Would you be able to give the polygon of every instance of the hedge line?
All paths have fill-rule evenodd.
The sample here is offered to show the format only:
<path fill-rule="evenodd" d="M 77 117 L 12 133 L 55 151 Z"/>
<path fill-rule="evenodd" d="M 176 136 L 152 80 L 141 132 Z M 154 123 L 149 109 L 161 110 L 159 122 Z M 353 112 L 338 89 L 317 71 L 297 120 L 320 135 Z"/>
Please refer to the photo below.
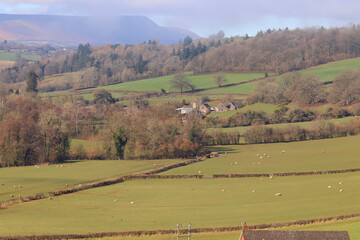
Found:
<path fill-rule="evenodd" d="M 37 200 L 46 198 L 51 197 L 63 195 L 94 188 L 101 187 L 114 184 L 123 182 L 127 180 L 136 179 L 157 179 L 180 178 L 202 178 L 202 175 L 181 175 L 157 176 L 151 176 L 151 175 L 169 170 L 175 168 L 187 165 L 198 162 L 203 160 L 199 158 L 200 159 L 193 159 L 185 161 L 164 166 L 151 170 L 143 172 L 139 174 L 135 174 L 127 175 L 105 180 L 90 183 L 86 184 L 81 184 L 78 186 L 70 188 L 58 190 L 51 192 L 34 194 L 32 195 L 4 201 L 0 203 L 0 208 L 4 208 L 15 204 Z"/>
<path fill-rule="evenodd" d="M 81 234 L 70 234 L 48 235 L 40 235 L 6 236 L 0 236 L 0 240 L 49 240 L 72 239 L 97 238 L 109 237 L 124 236 L 163 235 L 176 234 L 176 230 L 142 230 L 138 231 L 114 232 L 91 233 Z M 342 215 L 329 217 L 301 220 L 284 222 L 253 225 L 249 225 L 248 228 L 250 230 L 255 230 L 273 228 L 278 228 L 297 225 L 304 225 L 331 221 L 342 220 L 352 218 L 360 217 L 360 213 L 353 213 L 355 214 Z M 242 230 L 242 226 L 230 226 L 228 227 L 206 228 L 195 228 L 190 231 L 193 233 L 220 232 L 238 231 Z M 182 234 L 186 234 L 188 229 L 181 229 L 180 232 Z"/>
<path fill-rule="evenodd" d="M 265 174 L 267 173 L 261 174 L 213 174 L 213 178 L 241 178 L 260 177 L 266 177 L 275 176 L 279 177 L 288 176 L 298 176 L 313 175 L 332 174 L 346 173 L 353 172 L 360 172 L 360 168 L 354 168 L 352 169 L 330 170 L 321 171 L 317 171 L 297 172 L 289 172 L 279 173 Z"/>

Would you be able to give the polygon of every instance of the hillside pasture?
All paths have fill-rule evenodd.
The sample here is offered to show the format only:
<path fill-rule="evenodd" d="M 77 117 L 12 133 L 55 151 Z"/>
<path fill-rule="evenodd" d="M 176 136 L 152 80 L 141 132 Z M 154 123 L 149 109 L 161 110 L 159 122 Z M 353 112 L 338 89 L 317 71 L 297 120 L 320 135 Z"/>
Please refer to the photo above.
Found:
<path fill-rule="evenodd" d="M 4 235 L 19 234 L 42 234 L 75 233 L 162 229 L 174 229 L 177 223 L 192 223 L 194 228 L 206 227 L 239 226 L 245 220 L 249 225 L 265 223 L 291 221 L 301 219 L 317 218 L 358 212 L 360 205 L 360 173 L 315 176 L 287 177 L 268 179 L 260 182 L 258 178 L 238 179 L 185 179 L 163 180 L 136 180 L 56 197 L 52 200 L 46 199 L 15 205 L 7 209 L 0 209 L 0 234 Z M 282 193 L 282 197 L 274 196 L 278 192 Z M 338 191 L 344 189 L 343 193 Z M 339 185 L 340 180 L 343 184 Z"/>
<path fill-rule="evenodd" d="M 99 160 L 101 161 L 93 160 L 89 161 L 74 161 L 69 163 L 44 166 L 46 165 L 39 165 L 38 168 L 34 166 L 24 167 L 0 168 L 0 201 L 16 198 L 20 195 L 25 196 L 38 193 L 43 193 L 67 188 L 66 184 L 70 187 L 77 186 L 77 185 L 110 178 L 144 171 L 168 164 L 177 162 L 181 160 Z M 14 194 L 13 198 L 9 195 Z"/>
<path fill-rule="evenodd" d="M 255 88 L 259 83 L 260 82 L 265 81 L 267 80 L 262 80 L 258 81 L 247 83 L 242 84 L 234 86 L 217 88 L 204 91 L 200 92 L 203 94 L 223 94 L 227 93 L 232 94 L 251 94 Z"/>
<path fill-rule="evenodd" d="M 331 81 L 343 71 L 350 69 L 358 69 L 360 66 L 360 58 L 354 58 L 350 59 L 347 59 L 326 64 L 321 65 L 304 70 L 300 71 L 301 73 L 315 75 L 321 78 L 322 81 Z"/>
<path fill-rule="evenodd" d="M 14 49 L 10 51 L 10 52 L 2 50 L 0 52 L 0 60 L 7 60 L 14 61 L 18 59 L 19 58 L 21 58 L 25 60 L 32 61 L 37 61 L 41 59 L 41 57 L 37 55 L 33 54 L 23 53 L 19 53 L 18 50 Z"/>
<path fill-rule="evenodd" d="M 281 128 L 295 126 L 304 127 L 308 127 L 312 125 L 316 121 L 309 121 L 307 122 L 302 122 L 286 123 L 276 124 L 272 124 L 262 125 L 266 127 L 277 128 Z M 241 134 L 244 134 L 247 130 L 251 128 L 253 126 L 242 126 L 244 127 L 224 128 L 213 128 L 209 130 L 212 131 L 217 131 L 219 130 L 225 132 L 237 132 Z M 360 119 L 360 117 L 358 117 L 352 116 L 354 117 L 349 117 L 334 119 L 324 120 L 328 122 L 335 124 L 335 125 L 348 123 L 351 124 L 353 120 Z"/>
<path fill-rule="evenodd" d="M 122 83 L 114 85 L 102 87 L 107 90 L 141 91 L 151 91 L 160 92 L 162 88 L 169 92 L 169 91 L 174 92 L 181 92 L 176 89 L 170 89 L 170 80 L 173 79 L 174 75 L 155 78 L 141 80 Z M 206 88 L 215 87 L 218 86 L 212 82 L 213 74 L 205 75 L 194 75 L 191 73 L 187 73 L 186 75 L 192 82 L 195 86 L 195 89 L 199 89 Z M 243 82 L 263 77 L 263 74 L 255 73 L 242 73 L 236 74 L 228 73 L 224 76 L 229 80 L 225 83 L 228 84 Z"/>
<path fill-rule="evenodd" d="M 171 170 L 160 174 L 199 174 L 199 171 L 206 176 L 211 176 L 214 174 L 222 174 L 239 173 L 243 174 L 256 173 L 300 172 L 303 171 L 314 171 L 340 169 L 360 168 L 360 155 L 359 146 L 360 136 L 352 136 L 348 137 L 298 142 L 245 145 L 228 145 L 208 148 L 212 151 L 221 152 L 221 157 L 208 159 L 202 162 Z"/>

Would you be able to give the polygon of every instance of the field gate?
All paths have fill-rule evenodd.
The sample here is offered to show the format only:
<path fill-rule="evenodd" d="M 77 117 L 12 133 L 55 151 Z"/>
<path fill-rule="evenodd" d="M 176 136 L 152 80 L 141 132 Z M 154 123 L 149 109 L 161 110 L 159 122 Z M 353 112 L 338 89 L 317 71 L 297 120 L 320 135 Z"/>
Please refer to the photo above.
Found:
<path fill-rule="evenodd" d="M 186 234 L 181 235 L 180 229 L 182 226 L 182 224 L 178 224 L 176 225 L 177 227 L 177 238 L 175 239 L 179 240 L 183 238 L 188 238 L 186 239 L 190 240 L 192 239 L 191 232 L 191 228 L 192 224 L 190 223 L 189 222 L 188 229 L 188 233 Z"/>

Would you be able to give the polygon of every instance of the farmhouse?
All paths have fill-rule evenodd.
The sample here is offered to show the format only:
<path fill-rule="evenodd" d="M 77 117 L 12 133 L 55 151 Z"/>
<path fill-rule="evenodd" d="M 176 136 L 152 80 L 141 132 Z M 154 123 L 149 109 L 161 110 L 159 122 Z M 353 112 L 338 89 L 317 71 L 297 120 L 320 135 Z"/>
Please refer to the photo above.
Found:
<path fill-rule="evenodd" d="M 229 108 L 223 103 L 219 103 L 215 108 L 215 112 L 222 112 L 229 111 Z"/>
<path fill-rule="evenodd" d="M 237 107 L 236 103 L 232 102 L 229 102 L 231 103 L 227 106 L 230 111 L 238 109 L 237 108 Z"/>
<path fill-rule="evenodd" d="M 345 231 L 280 231 L 258 230 L 243 230 L 239 240 L 296 240 L 350 240 L 349 234 Z"/>
<path fill-rule="evenodd" d="M 199 108 L 199 112 L 203 115 L 206 115 L 210 113 L 211 109 L 211 107 L 207 104 L 201 104 Z"/>

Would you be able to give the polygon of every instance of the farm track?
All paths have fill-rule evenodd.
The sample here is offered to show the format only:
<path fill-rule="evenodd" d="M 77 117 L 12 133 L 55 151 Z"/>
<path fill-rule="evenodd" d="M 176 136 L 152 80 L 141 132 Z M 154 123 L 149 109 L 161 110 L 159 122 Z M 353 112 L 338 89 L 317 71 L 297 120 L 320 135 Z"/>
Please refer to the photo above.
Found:
<path fill-rule="evenodd" d="M 73 239 L 103 238 L 106 237 L 136 236 L 140 236 L 163 235 L 177 234 L 177 230 L 140 230 L 138 231 L 110 232 L 89 233 L 83 234 L 69 234 L 47 235 L 33 235 L 11 236 L 0 236 L 0 240 L 50 240 Z M 342 215 L 319 218 L 300 220 L 285 222 L 269 223 L 265 224 L 249 225 L 247 226 L 248 230 L 259 230 L 279 228 L 291 226 L 312 224 L 319 223 L 342 220 L 360 217 L 360 213 L 354 213 L 352 214 Z M 190 232 L 194 233 L 227 232 L 240 231 L 242 230 L 242 226 L 225 226 L 227 227 L 205 228 L 193 228 Z M 179 234 L 187 234 L 187 229 L 181 229 Z"/>

